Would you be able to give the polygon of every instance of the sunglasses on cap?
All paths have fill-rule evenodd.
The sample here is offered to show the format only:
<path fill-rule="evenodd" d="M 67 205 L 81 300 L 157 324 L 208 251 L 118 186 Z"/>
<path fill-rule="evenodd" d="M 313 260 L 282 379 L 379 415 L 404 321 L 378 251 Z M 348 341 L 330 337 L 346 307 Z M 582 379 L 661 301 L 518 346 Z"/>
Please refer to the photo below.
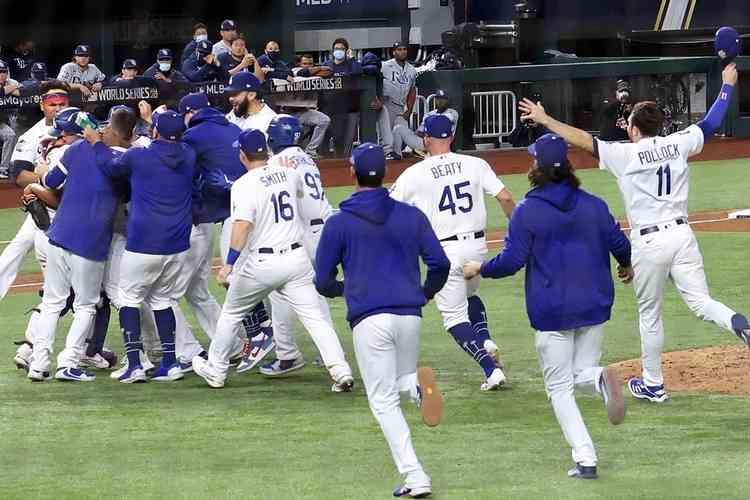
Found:
<path fill-rule="evenodd" d="M 62 105 L 67 106 L 69 102 L 69 96 L 65 93 L 50 93 L 52 94 L 47 94 L 42 97 L 42 103 L 46 105 Z"/>

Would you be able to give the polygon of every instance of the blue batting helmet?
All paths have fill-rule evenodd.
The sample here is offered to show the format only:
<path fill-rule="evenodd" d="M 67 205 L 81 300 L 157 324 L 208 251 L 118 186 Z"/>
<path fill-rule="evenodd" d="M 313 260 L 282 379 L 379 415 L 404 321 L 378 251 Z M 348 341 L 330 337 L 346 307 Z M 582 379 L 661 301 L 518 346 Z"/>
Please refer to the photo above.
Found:
<path fill-rule="evenodd" d="M 716 33 L 714 46 L 717 54 L 721 60 L 727 63 L 731 62 L 739 53 L 741 48 L 741 40 L 737 31 L 731 27 L 721 27 Z"/>
<path fill-rule="evenodd" d="M 273 118 L 270 123 L 267 130 L 268 140 L 269 147 L 275 152 L 284 147 L 296 145 L 298 141 L 301 137 L 303 132 L 302 126 L 297 118 L 293 116 L 284 114 L 280 114 Z"/>
<path fill-rule="evenodd" d="M 83 133 L 83 129 L 78 123 L 80 114 L 82 119 L 87 119 L 96 127 L 97 123 L 93 116 L 76 107 L 69 107 L 62 110 L 55 115 L 53 127 L 50 129 L 49 134 L 54 137 L 59 137 L 64 133 L 77 135 Z"/>

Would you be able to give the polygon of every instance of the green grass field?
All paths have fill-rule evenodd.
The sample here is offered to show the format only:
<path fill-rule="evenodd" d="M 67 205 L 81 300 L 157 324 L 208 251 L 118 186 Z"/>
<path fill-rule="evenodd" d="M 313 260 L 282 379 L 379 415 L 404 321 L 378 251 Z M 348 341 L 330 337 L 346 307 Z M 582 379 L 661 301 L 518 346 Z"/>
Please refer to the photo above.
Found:
<path fill-rule="evenodd" d="M 102 372 L 92 384 L 30 383 L 12 366 L 13 340 L 22 338 L 27 318 L 22 312 L 36 304 L 35 294 L 8 295 L 0 306 L 4 334 L 0 347 L 0 498 L 285 499 L 386 499 L 400 482 L 383 438 L 368 409 L 361 383 L 352 394 L 331 394 L 326 373 L 312 365 L 283 379 L 268 380 L 259 374 L 232 375 L 225 390 L 210 390 L 195 374 L 176 384 L 119 385 Z M 564 476 L 571 463 L 570 453 L 545 397 L 523 299 L 523 276 L 482 283 L 493 336 L 500 342 L 508 366 L 510 386 L 497 393 L 479 393 L 482 373 L 442 329 L 434 304 L 424 310 L 421 363 L 435 367 L 446 404 L 444 424 L 432 430 L 422 426 L 417 409 L 405 404 L 417 452 L 433 478 L 435 498 L 439 499 L 750 498 L 747 465 L 750 458 L 750 400 L 746 397 L 678 393 L 665 405 L 640 404 L 629 398 L 628 420 L 620 427 L 609 426 L 601 401 L 580 396 L 579 403 L 599 453 L 599 481 L 573 481 Z M 750 311 L 749 233 L 699 234 L 713 296 L 739 310 Z M 698 163 L 693 173 L 691 211 L 749 206 L 748 161 Z M 738 342 L 735 337 L 693 317 L 672 289 L 664 305 L 668 350 Z M 618 284 L 613 319 L 606 329 L 604 363 L 640 356 L 636 310 L 632 289 Z M 608 199 L 615 215 L 624 215 L 614 179 L 599 171 L 581 171 L 584 187 Z M 344 321 L 343 301 L 333 301 L 332 310 L 344 348 L 354 366 L 350 331 Z M 20 223 L 17 211 L 5 210 L 0 218 L 0 239 L 10 239 Z M 519 199 L 526 187 L 524 175 L 503 178 Z M 117 321 L 113 317 L 109 346 L 121 352 Z M 309 360 L 315 355 L 308 337 L 298 329 L 298 337 Z M 492 202 L 489 228 L 497 229 L 505 225 Z M 327 191 L 334 202 L 342 200 L 351 190 L 340 188 Z M 62 320 L 56 345 L 61 346 L 70 317 Z M 224 293 L 214 286 L 218 298 Z"/>

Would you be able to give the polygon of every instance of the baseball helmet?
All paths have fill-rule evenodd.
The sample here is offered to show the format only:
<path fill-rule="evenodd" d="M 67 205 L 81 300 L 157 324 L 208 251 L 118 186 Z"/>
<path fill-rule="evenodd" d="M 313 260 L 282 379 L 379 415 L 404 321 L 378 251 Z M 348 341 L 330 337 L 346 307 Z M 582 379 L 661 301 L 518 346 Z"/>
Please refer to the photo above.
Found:
<path fill-rule="evenodd" d="M 714 46 L 716 53 L 723 62 L 729 63 L 740 53 L 741 47 L 741 39 L 737 31 L 731 27 L 722 27 L 716 32 Z"/>
<path fill-rule="evenodd" d="M 274 152 L 283 147 L 295 145 L 302 135 L 303 131 L 302 127 L 298 119 L 292 115 L 280 114 L 273 118 L 270 123 L 267 130 L 268 140 L 268 145 Z"/>
<path fill-rule="evenodd" d="M 78 123 L 88 119 L 94 126 L 98 125 L 93 116 L 76 107 L 68 107 L 58 112 L 54 119 L 54 124 L 48 134 L 54 137 L 60 137 L 64 133 L 78 135 L 83 134 L 83 127 Z"/>

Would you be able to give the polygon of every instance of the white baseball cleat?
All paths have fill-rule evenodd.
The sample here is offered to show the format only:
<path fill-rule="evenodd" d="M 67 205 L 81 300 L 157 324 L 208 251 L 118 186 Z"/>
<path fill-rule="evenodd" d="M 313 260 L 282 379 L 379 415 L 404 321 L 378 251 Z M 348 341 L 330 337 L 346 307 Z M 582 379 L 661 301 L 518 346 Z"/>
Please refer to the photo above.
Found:
<path fill-rule="evenodd" d="M 122 367 L 114 371 L 110 374 L 110 378 L 118 380 L 122 376 L 127 372 L 129 368 L 129 364 L 128 359 L 125 354 L 122 359 Z M 141 365 L 140 367 L 145 373 L 155 367 L 148 357 L 145 352 L 141 351 L 140 350 L 139 355 Z"/>
<path fill-rule="evenodd" d="M 27 377 L 33 382 L 40 382 L 52 380 L 52 376 L 48 371 L 42 372 L 30 369 L 27 374 Z"/>
<path fill-rule="evenodd" d="M 283 360 L 275 359 L 270 363 L 261 366 L 259 370 L 261 374 L 270 377 L 280 376 L 303 368 L 306 364 L 303 358 L 301 356 L 292 360 Z"/>
<path fill-rule="evenodd" d="M 210 387 L 215 388 L 223 388 L 225 384 L 225 378 L 218 374 L 208 361 L 199 356 L 195 356 L 192 361 L 193 371 L 205 380 Z"/>
<path fill-rule="evenodd" d="M 109 369 L 110 367 L 109 361 L 108 361 L 98 353 L 93 356 L 87 356 L 85 353 L 81 358 L 80 365 L 86 367 L 100 369 Z"/>
<path fill-rule="evenodd" d="M 168 382 L 177 381 L 185 378 L 179 362 L 172 365 L 167 367 L 161 366 L 152 374 L 151 380 L 158 382 Z"/>
<path fill-rule="evenodd" d="M 417 487 L 411 488 L 403 486 L 396 489 L 393 493 L 394 498 L 395 497 L 424 498 L 428 497 L 433 493 L 430 486 Z"/>
<path fill-rule="evenodd" d="M 135 366 L 133 367 L 127 366 L 125 372 L 117 379 L 121 383 L 129 384 L 136 383 L 144 383 L 148 381 L 145 371 L 141 366 Z"/>
<path fill-rule="evenodd" d="M 352 392 L 354 384 L 354 378 L 350 375 L 344 375 L 338 381 L 333 384 L 331 389 L 333 393 Z"/>
<path fill-rule="evenodd" d="M 89 374 L 83 370 L 73 367 L 62 367 L 57 370 L 54 377 L 55 379 L 60 381 L 83 382 L 90 382 L 95 380 L 97 378 L 95 376 Z"/>
<path fill-rule="evenodd" d="M 487 379 L 480 387 L 480 391 L 491 391 L 496 390 L 506 382 L 506 378 L 503 372 L 500 368 L 496 368 L 492 373 Z"/>
<path fill-rule="evenodd" d="M 25 341 L 20 343 L 17 349 L 16 353 L 14 357 L 14 363 L 18 369 L 28 370 L 30 365 L 31 360 L 31 356 L 33 351 L 31 344 Z"/>

